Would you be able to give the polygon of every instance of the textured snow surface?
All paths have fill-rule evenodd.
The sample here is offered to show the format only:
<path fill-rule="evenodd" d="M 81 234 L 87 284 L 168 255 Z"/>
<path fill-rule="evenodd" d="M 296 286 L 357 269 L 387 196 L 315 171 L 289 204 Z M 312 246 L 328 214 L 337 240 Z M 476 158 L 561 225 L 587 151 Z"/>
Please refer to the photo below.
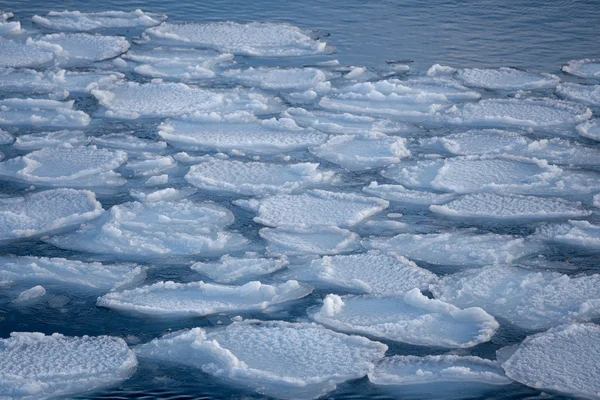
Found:
<path fill-rule="evenodd" d="M 117 384 L 129 378 L 138 366 L 136 356 L 122 339 L 108 336 L 98 336 L 68 337 L 57 333 L 47 336 L 41 333 L 13 332 L 9 338 L 0 340 L 0 397 L 12 399 L 43 399 L 58 396 L 67 396 Z"/>
<path fill-rule="evenodd" d="M 432 285 L 431 289 L 435 297 L 460 307 L 480 307 L 495 316 L 500 317 L 517 326 L 530 330 L 546 329 L 550 327 L 565 323 L 589 320 L 600 316 L 600 275 L 589 275 L 569 276 L 551 271 L 539 271 L 507 266 L 491 266 L 480 269 L 472 269 L 445 276 L 437 283 Z"/>
<path fill-rule="evenodd" d="M 87 144 L 91 139 L 84 135 L 83 131 L 60 130 L 60 131 L 41 132 L 37 133 L 22 135 L 18 136 L 15 141 L 14 146 L 17 150 L 27 151 L 40 150 L 46 148 L 50 148 L 62 146 L 77 146 Z M 27 162 L 20 158 L 21 162 Z"/>
<path fill-rule="evenodd" d="M 600 106 L 600 85 L 584 85 L 573 83 L 563 83 L 557 87 L 556 92 L 559 96 L 569 100 L 576 101 L 596 107 Z"/>
<path fill-rule="evenodd" d="M 515 69 L 502 67 L 497 69 L 461 69 L 456 72 L 456 78 L 462 82 L 465 86 L 496 90 L 508 90 L 506 91 L 521 90 L 550 89 L 554 89 L 560 80 L 557 76 L 546 74 L 538 74 Z"/>
<path fill-rule="evenodd" d="M 89 115 L 82 111 L 73 109 L 74 101 L 63 102 L 52 100 L 26 99 L 11 98 L 0 100 L 0 125 L 27 125 L 38 126 L 61 127 L 78 127 L 87 126 L 90 121 Z"/>
<path fill-rule="evenodd" d="M 368 194 L 377 196 L 390 201 L 395 201 L 410 204 L 421 204 L 425 205 L 445 203 L 455 198 L 456 194 L 441 193 L 437 193 L 422 191 L 408 189 L 401 185 L 379 184 L 376 182 L 371 182 L 369 186 L 363 188 L 363 192 Z"/>
<path fill-rule="evenodd" d="M 270 274 L 280 270 L 288 265 L 287 258 L 260 258 L 252 257 L 236 258 L 226 255 L 220 258 L 219 263 L 209 263 L 199 262 L 192 265 L 192 269 L 208 277 L 214 281 L 220 283 L 230 283 L 242 280 L 248 280 Z"/>
<path fill-rule="evenodd" d="M 95 29 L 149 27 L 157 25 L 168 18 L 165 15 L 146 13 L 138 9 L 132 12 L 110 11 L 86 13 L 77 11 L 65 11 L 59 12 L 51 11 L 45 16 L 35 15 L 32 19 L 35 23 L 46 28 L 61 31 L 90 31 Z"/>
<path fill-rule="evenodd" d="M 567 221 L 569 222 L 558 224 L 549 224 L 539 227 L 536 232 L 538 237 L 544 240 L 571 245 L 597 251 L 600 250 L 600 225 L 594 224 L 587 221 Z"/>
<path fill-rule="evenodd" d="M 250 388 L 264 395 L 287 399 L 310 399 L 319 397 L 335 389 L 337 385 L 347 380 L 361 378 L 374 369 L 374 361 L 382 358 L 388 346 L 357 336 L 351 336 L 334 332 L 314 324 L 300 323 L 243 321 L 234 323 L 223 329 L 204 330 L 200 328 L 172 333 L 136 348 L 137 355 L 141 358 L 150 358 L 186 364 L 229 382 Z"/>
<path fill-rule="evenodd" d="M 591 139 L 596 141 L 600 141 L 600 126 L 597 119 L 593 119 L 595 120 L 587 121 L 582 124 L 577 126 L 577 130 L 580 135 L 586 138 Z"/>
<path fill-rule="evenodd" d="M 360 334 L 417 345 L 454 348 L 465 348 L 489 341 L 499 326 L 495 319 L 480 308 L 475 307 L 462 310 L 450 304 L 423 296 L 418 288 L 409 291 L 402 297 L 354 296 L 340 296 L 331 294 L 326 297 L 321 308 L 308 313 L 311 319 L 332 329 L 350 333 Z"/>
<path fill-rule="evenodd" d="M 5 68 L 16 68 L 39 67 L 50 65 L 54 58 L 54 52 L 35 46 L 34 42 L 29 40 L 25 43 L 11 40 L 0 37 L 0 54 L 2 54 L 0 61 L 0 67 Z"/>
<path fill-rule="evenodd" d="M 528 337 L 514 349 L 506 349 L 514 352 L 506 361 L 502 362 L 502 366 L 510 378 L 529 386 L 541 389 L 561 392 L 573 396 L 596 399 L 600 397 L 600 382 L 597 378 L 600 372 L 600 368 L 597 361 L 600 356 L 600 350 L 597 345 L 600 340 L 600 326 L 592 324 L 572 324 L 553 328 L 545 332 Z"/>
<path fill-rule="evenodd" d="M 92 142 L 100 147 L 104 147 L 121 150 L 125 151 L 129 153 L 158 152 L 164 151 L 168 146 L 165 142 L 142 138 L 124 133 L 114 133 L 105 135 L 98 137 L 93 137 Z"/>
<path fill-rule="evenodd" d="M 288 255 L 333 255 L 351 252 L 361 248 L 360 239 L 359 235 L 348 230 L 330 226 L 318 227 L 310 227 L 306 228 L 285 226 L 287 227 L 269 228 L 260 229 L 259 234 L 268 243 L 267 250 L 268 254 L 273 256 Z"/>
<path fill-rule="evenodd" d="M 566 65 L 562 67 L 562 70 L 570 74 L 584 78 L 595 79 L 600 79 L 600 59 L 584 59 L 580 60 L 572 60 Z"/>
<path fill-rule="evenodd" d="M 325 84 L 327 77 L 323 71 L 313 68 L 291 68 L 287 69 L 281 68 L 251 68 L 245 70 L 235 69 L 222 72 L 223 77 L 231 78 L 241 83 L 246 86 L 257 87 L 264 89 L 287 90 L 299 90 L 316 89 L 319 91 L 328 91 L 329 85 Z"/>
<path fill-rule="evenodd" d="M 85 33 L 60 33 L 46 35 L 33 42 L 33 45 L 42 49 L 48 49 L 54 51 L 56 58 L 56 63 L 60 66 L 81 66 L 88 65 L 94 62 L 114 58 L 126 52 L 130 47 L 129 43 L 124 37 L 111 36 L 93 35 Z"/>

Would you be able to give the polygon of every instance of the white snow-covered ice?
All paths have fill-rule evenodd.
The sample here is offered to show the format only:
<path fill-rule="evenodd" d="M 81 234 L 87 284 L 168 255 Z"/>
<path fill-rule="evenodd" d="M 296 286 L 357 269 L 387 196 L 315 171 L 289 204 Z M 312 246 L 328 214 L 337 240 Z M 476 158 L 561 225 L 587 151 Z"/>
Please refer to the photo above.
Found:
<path fill-rule="evenodd" d="M 268 242 L 267 253 L 272 256 L 279 256 L 283 255 L 296 256 L 319 255 L 333 255 L 347 253 L 361 249 L 360 236 L 355 233 L 348 230 L 332 226 L 302 227 L 285 226 L 276 228 L 260 228 L 259 235 Z"/>
<path fill-rule="evenodd" d="M 199 262 L 195 263 L 191 266 L 192 270 L 196 271 L 208 277 L 212 280 L 218 283 L 230 283 L 243 280 L 246 281 L 271 274 L 284 268 L 288 265 L 288 261 L 286 257 L 278 258 L 258 258 L 255 256 L 250 256 L 241 258 L 225 255 L 219 259 L 219 263 L 209 262 Z"/>
<path fill-rule="evenodd" d="M 77 11 L 60 11 L 62 12 L 50 11 L 46 16 L 34 15 L 32 19 L 33 22 L 45 28 L 61 31 L 77 32 L 82 31 L 89 31 L 99 29 L 124 28 L 149 27 L 158 25 L 162 22 L 167 19 L 167 15 L 146 13 L 139 9 L 131 12 L 113 11 L 93 12 L 89 13 Z"/>
<path fill-rule="evenodd" d="M 501 67 L 496 69 L 492 68 L 487 69 L 469 68 L 457 70 L 455 77 L 466 86 L 494 90 L 504 90 L 508 91 L 546 89 L 554 89 L 560 81 L 557 76 L 549 74 L 541 74 L 524 71 L 512 68 Z"/>
<path fill-rule="evenodd" d="M 89 115 L 82 111 L 73 109 L 74 101 L 61 102 L 54 100 L 9 98 L 0 100 L 0 125 L 14 125 L 31 126 L 54 127 L 81 127 L 86 126 L 90 123 L 90 119 Z"/>
<path fill-rule="evenodd" d="M 580 60 L 572 60 L 568 62 L 568 64 L 562 67 L 563 71 L 576 76 L 584 78 L 593 79 L 600 79 L 600 59 L 582 59 Z"/>

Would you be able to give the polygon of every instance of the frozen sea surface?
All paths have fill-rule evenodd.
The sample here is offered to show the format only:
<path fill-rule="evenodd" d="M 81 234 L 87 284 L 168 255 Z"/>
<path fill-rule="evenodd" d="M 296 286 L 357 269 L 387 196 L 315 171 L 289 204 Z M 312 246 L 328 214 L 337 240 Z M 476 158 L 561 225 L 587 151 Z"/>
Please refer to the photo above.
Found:
<path fill-rule="evenodd" d="M 595 2 L 543 0 L 522 4 L 395 1 L 203 2 L 32 0 L 26 2 L 0 1 L 0 398 L 163 399 L 327 398 L 344 399 L 564 399 L 574 395 L 598 398 L 600 219 L 600 45 L 596 37 L 600 8 Z"/>

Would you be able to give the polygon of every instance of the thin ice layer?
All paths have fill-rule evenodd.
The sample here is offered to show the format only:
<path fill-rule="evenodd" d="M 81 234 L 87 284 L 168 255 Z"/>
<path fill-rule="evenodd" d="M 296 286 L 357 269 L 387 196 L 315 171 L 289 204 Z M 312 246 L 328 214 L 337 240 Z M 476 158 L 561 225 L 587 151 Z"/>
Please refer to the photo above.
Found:
<path fill-rule="evenodd" d="M 17 42 L 0 37 L 0 53 L 3 57 L 0 57 L 0 68 L 26 68 L 41 67 L 49 65 L 54 59 L 54 53 L 50 50 L 43 49 L 35 46 L 33 40 L 28 40 L 26 43 L 22 42 Z"/>
<path fill-rule="evenodd" d="M 262 311 L 273 305 L 301 298 L 307 296 L 313 290 L 308 286 L 291 280 L 281 284 L 273 285 L 262 284 L 258 281 L 250 282 L 242 286 L 230 286 L 207 283 L 203 282 L 177 283 L 170 281 L 158 282 L 154 284 L 120 292 L 111 292 L 99 298 L 97 302 L 97 306 L 128 312 L 152 316 L 183 317 L 204 316 L 217 313 L 226 313 L 248 311 Z"/>
<path fill-rule="evenodd" d="M 286 257 L 280 258 L 259 258 L 250 256 L 242 258 L 235 258 L 225 254 L 217 263 L 212 263 L 198 262 L 192 265 L 191 269 L 200 273 L 208 277 L 212 280 L 218 283 L 230 283 L 243 280 L 248 280 L 258 278 L 265 275 L 271 274 L 287 266 L 288 262 Z"/>
<path fill-rule="evenodd" d="M 248 241 L 239 234 L 227 231 L 223 229 L 234 222 L 234 217 L 229 210 L 210 202 L 198 203 L 185 199 L 171 201 L 152 198 L 148 195 L 145 202 L 130 202 L 113 206 L 105 216 L 91 223 L 84 224 L 79 230 L 69 234 L 47 238 L 48 242 L 62 248 L 93 253 L 108 254 L 119 258 L 180 256 L 200 254 L 205 255 L 215 255 L 237 250 L 244 246 Z"/>
<path fill-rule="evenodd" d="M 172 333 L 135 348 L 139 357 L 182 363 L 199 369 L 233 384 L 247 387 L 264 395 L 285 399 L 310 399 L 317 398 L 335 389 L 338 384 L 348 380 L 361 378 L 373 369 L 373 362 L 383 357 L 388 346 L 357 336 L 351 336 L 333 332 L 315 324 L 279 322 L 238 321 L 224 328 L 207 331 L 200 328 Z"/>
<path fill-rule="evenodd" d="M 158 152 L 162 152 L 167 148 L 167 144 L 163 141 L 159 141 L 146 138 L 141 138 L 129 133 L 115 133 L 92 138 L 92 142 L 98 146 L 125 151 L 129 153 Z"/>
<path fill-rule="evenodd" d="M 144 13 L 141 9 L 137 9 L 131 12 L 115 11 L 108 11 L 88 13 L 77 11 L 65 11 L 59 12 L 51 11 L 45 16 L 34 15 L 32 18 L 33 22 L 45 28 L 60 31 L 78 32 L 79 31 L 88 31 L 97 29 L 149 27 L 158 25 L 168 18 L 165 14 L 160 14 Z"/>
<path fill-rule="evenodd" d="M 136 119 L 142 117 L 174 117 L 203 112 L 233 112 L 243 110 L 260 114 L 274 111 L 274 100 L 270 97 L 255 91 L 238 89 L 222 90 L 213 90 L 205 89 L 180 83 L 144 83 L 129 82 L 122 85 L 111 86 L 105 90 L 91 90 L 93 94 L 102 106 L 107 108 L 105 115 L 111 118 Z"/>
<path fill-rule="evenodd" d="M 0 257 L 0 281 L 21 282 L 58 282 L 68 285 L 74 285 L 94 289 L 111 290 L 141 282 L 145 276 L 145 268 L 132 264 L 104 264 L 97 262 L 85 262 L 60 258 L 35 257 L 27 256 L 25 257 Z"/>
<path fill-rule="evenodd" d="M 542 247 L 539 243 L 512 236 L 489 233 L 485 234 L 479 234 L 471 230 L 458 230 L 453 232 L 426 234 L 400 234 L 392 238 L 384 238 L 372 239 L 367 243 L 370 247 L 388 251 L 395 251 L 410 259 L 438 265 L 471 266 L 498 265 L 509 264 L 520 258 L 540 251 Z"/>
<path fill-rule="evenodd" d="M 591 320 L 600 316 L 600 275 L 590 275 L 568 276 L 557 272 L 532 270 L 517 267 L 497 265 L 463 271 L 443 277 L 439 282 L 431 286 L 431 290 L 436 298 L 460 307 L 481 307 L 496 317 L 500 317 L 515 325 L 528 330 L 545 329 L 565 323 Z"/>
<path fill-rule="evenodd" d="M 190 150 L 228 152 L 237 151 L 252 154 L 275 154 L 290 151 L 301 150 L 321 144 L 327 140 L 327 135 L 312 130 L 299 127 L 294 121 L 288 118 L 261 120 L 248 113 L 236 113 L 238 114 L 220 115 L 212 114 L 199 119 L 193 119 L 171 120 L 159 125 L 159 133 L 162 139 L 178 149 Z"/>
<path fill-rule="evenodd" d="M 326 256 L 320 259 L 314 260 L 307 266 L 290 267 L 291 276 L 295 279 L 330 289 L 356 293 L 391 296 L 400 296 L 414 288 L 426 290 L 430 284 L 437 280 L 437 276 L 396 253 L 383 253 L 376 251 L 371 251 L 366 253 L 347 255 Z"/>
<path fill-rule="evenodd" d="M 124 53 L 130 48 L 130 44 L 125 38 L 117 36 L 111 36 L 93 35 L 85 33 L 58 33 L 43 36 L 32 43 L 38 48 L 52 50 L 55 54 L 58 65 L 63 66 L 81 66 L 88 65 L 94 62 L 114 58 Z"/>
<path fill-rule="evenodd" d="M 587 121 L 582 124 L 577 126 L 577 130 L 579 134 L 583 137 L 597 141 L 600 141 L 600 124 L 598 123 L 598 119 L 592 119 L 594 120 Z"/>
<path fill-rule="evenodd" d="M 536 232 L 536 236 L 543 240 L 561 243 L 588 249 L 597 252 L 600 248 L 600 225 L 594 224 L 587 221 L 578 221 L 572 220 L 565 223 L 557 224 L 548 224 L 539 227 Z"/>
<path fill-rule="evenodd" d="M 328 184 L 333 177 L 333 172 L 318 170 L 319 163 L 279 164 L 256 162 L 245 162 L 215 159 L 192 166 L 185 178 L 189 183 L 203 190 L 231 192 L 239 194 L 252 195 L 270 195 L 280 193 L 290 193 L 308 187 Z"/>
<path fill-rule="evenodd" d="M 85 147 L 80 145 L 79 147 L 70 147 L 47 148 L 35 151 L 24 156 L 14 158 L 0 164 L 0 175 L 6 179 L 46 186 L 72 187 L 77 188 L 111 186 L 122 186 L 126 181 L 114 170 L 126 162 L 127 156 L 126 152 L 98 149 L 94 146 Z"/>
<path fill-rule="evenodd" d="M 47 336 L 41 333 L 27 332 L 12 332 L 10 338 L 0 340 L 0 397 L 11 399 L 40 399 L 60 397 L 96 390 L 100 388 L 115 385 L 128 379 L 134 372 L 137 366 L 136 356 L 129 348 L 123 339 L 107 336 L 96 336 L 68 337 L 57 333 Z"/>
<path fill-rule="evenodd" d="M 572 75 L 578 76 L 583 78 L 594 79 L 600 79 L 600 59 L 582 59 L 580 60 L 572 60 L 566 65 L 562 67 L 562 70 Z"/>
<path fill-rule="evenodd" d="M 549 74 L 540 74 L 528 72 L 512 68 L 501 67 L 497 69 L 481 69 L 473 68 L 459 69 L 454 76 L 466 86 L 495 90 L 505 90 L 510 91 L 523 90 L 552 89 L 556 87 L 560 80 L 557 76 Z"/>
<path fill-rule="evenodd" d="M 267 253 L 272 256 L 279 256 L 284 255 L 295 256 L 318 255 L 333 255 L 351 252 L 361 248 L 360 237 L 351 231 L 330 226 L 312 227 L 307 228 L 295 227 L 264 228 L 259 231 L 260 236 L 268 242 Z"/>
<path fill-rule="evenodd" d="M 408 189 L 401 185 L 379 184 L 375 181 L 368 186 L 363 188 L 363 192 L 368 193 L 366 194 L 377 196 L 390 201 L 395 201 L 408 204 L 426 205 L 437 204 L 442 204 L 448 202 L 456 197 L 456 194 L 442 193 L 438 193 L 422 191 Z"/>
<path fill-rule="evenodd" d="M 243 69 L 233 69 L 223 72 L 222 76 L 235 80 L 246 86 L 255 87 L 272 90 L 299 90 L 316 89 L 320 91 L 329 89 L 329 85 L 325 84 L 327 77 L 323 71 L 315 68 L 291 68 L 263 67 L 253 68 Z"/>
<path fill-rule="evenodd" d="M 60 131 L 41 132 L 23 135 L 18 136 L 14 144 L 15 148 L 22 151 L 31 151 L 54 147 L 67 146 L 65 147 L 86 145 L 91 139 L 84 135 L 83 131 L 60 130 Z"/>
<path fill-rule="evenodd" d="M 406 147 L 406 138 L 388 136 L 382 133 L 376 132 L 367 132 L 362 134 L 350 135 L 344 135 L 334 136 L 325 143 L 310 150 L 314 155 L 341 166 L 350 171 L 355 171 L 366 170 L 386 166 L 400 162 L 401 159 L 410 156 L 410 152 Z"/>
<path fill-rule="evenodd" d="M 521 343 L 512 348 L 501 349 L 498 353 L 513 353 L 501 364 L 507 376 L 528 386 L 538 389 L 556 391 L 572 396 L 594 399 L 600 398 L 600 382 L 597 378 L 600 373 L 600 368 L 597 361 L 600 356 L 600 350 L 597 345 L 600 340 L 600 326 L 593 324 L 572 324 L 557 327 L 528 337 Z"/>
<path fill-rule="evenodd" d="M 85 112 L 73 109 L 74 101 L 63 102 L 52 100 L 24 99 L 11 98 L 9 99 L 0 100 L 0 125 L 26 125 L 39 126 L 62 127 L 79 127 L 86 126 L 90 123 L 90 118 Z"/>
<path fill-rule="evenodd" d="M 330 294 L 325 298 L 321 308 L 308 313 L 311 319 L 332 329 L 348 333 L 361 334 L 415 345 L 454 348 L 467 348 L 489 341 L 499 326 L 495 319 L 480 308 L 476 307 L 461 309 L 450 304 L 423 296 L 419 289 L 415 288 L 407 292 L 404 296 L 394 297 L 364 296 L 341 296 Z"/>
<path fill-rule="evenodd" d="M 38 236 L 56 231 L 71 229 L 83 222 L 91 220 L 101 215 L 103 211 L 101 205 L 96 199 L 94 193 L 84 190 L 62 189 L 56 189 L 30 194 L 23 197 L 0 198 L 0 242 Z"/>
<path fill-rule="evenodd" d="M 321 190 L 312 190 L 298 195 L 278 195 L 262 199 L 238 200 L 233 203 L 254 211 L 259 215 L 254 218 L 255 222 L 272 227 L 291 225 L 300 227 L 319 226 L 333 226 L 346 227 L 353 226 L 365 219 L 387 208 L 389 204 L 386 200 L 353 194 L 332 192 Z"/>
<path fill-rule="evenodd" d="M 232 22 L 218 22 L 214 23 L 195 23 L 177 24 L 165 23 L 159 26 L 147 29 L 145 33 L 152 42 L 187 46 L 211 48 L 224 52 L 252 56 L 282 57 L 287 56 L 300 56 L 331 52 L 325 43 L 311 38 L 309 33 L 289 24 L 262 22 L 254 22 L 243 24 Z"/>
<path fill-rule="evenodd" d="M 568 82 L 558 85 L 556 92 L 560 97 L 570 100 L 583 103 L 592 106 L 596 107 L 600 106 L 600 85 L 584 85 Z"/>
<path fill-rule="evenodd" d="M 451 217 L 468 218 L 475 218 L 503 220 L 545 220 L 575 218 L 588 216 L 593 213 L 583 208 L 580 203 L 569 202 L 563 199 L 516 195 L 502 195 L 491 193 L 476 193 L 463 196 L 444 205 L 430 205 L 430 211 L 439 214 Z"/>

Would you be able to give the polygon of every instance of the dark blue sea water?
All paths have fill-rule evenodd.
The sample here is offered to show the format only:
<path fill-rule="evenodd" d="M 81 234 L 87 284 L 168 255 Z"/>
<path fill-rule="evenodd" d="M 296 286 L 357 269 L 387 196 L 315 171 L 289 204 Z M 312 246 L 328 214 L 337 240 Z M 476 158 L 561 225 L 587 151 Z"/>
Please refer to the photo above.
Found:
<path fill-rule="evenodd" d="M 166 13 L 170 22 L 185 21 L 206 22 L 230 20 L 239 22 L 252 21 L 286 22 L 307 29 L 320 30 L 329 34 L 327 41 L 337 48 L 336 58 L 344 65 L 365 66 L 376 69 L 385 67 L 389 60 L 410 60 L 411 70 L 423 71 L 436 63 L 458 67 L 493 67 L 508 66 L 559 74 L 561 65 L 572 59 L 600 57 L 599 23 L 600 19 L 600 2 L 579 0 L 496 1 L 492 0 L 468 1 L 408 1 L 310 0 L 292 2 L 277 0 L 239 1 L 192 1 L 46 0 L 32 1 L 0 0 L 0 10 L 12 11 L 27 29 L 31 15 L 66 10 L 94 11 L 142 9 L 147 12 Z M 99 294 L 63 292 L 61 288 L 47 285 L 46 289 L 53 294 L 51 300 L 27 308 L 16 308 L 10 305 L 11 297 L 0 292 L 0 337 L 6 337 L 13 331 L 59 332 L 68 335 L 93 335 L 108 334 L 123 337 L 133 336 L 142 343 L 170 331 L 195 326 L 214 326 L 220 322 L 220 316 L 172 321 L 129 316 L 94 306 Z M 228 387 L 200 371 L 176 365 L 141 361 L 135 376 L 118 387 L 76 397 L 80 399 L 223 399 L 262 398 L 256 394 Z M 494 358 L 496 349 L 522 341 L 529 332 L 503 325 L 491 342 L 458 353 Z M 339 399 L 385 399 L 394 397 L 364 379 L 345 383 L 327 397 Z M 38 241 L 29 241 L 2 248 L 0 254 L 38 255 L 80 258 L 79 254 L 58 249 Z M 487 399 L 561 399 L 560 395 L 543 393 L 515 383 L 481 396 Z M 315 292 L 288 312 L 273 315 L 245 314 L 249 318 L 296 320 L 304 317 L 305 309 L 315 304 L 325 293 Z M 175 263 L 150 272 L 148 281 L 164 280 L 187 281 L 194 279 L 189 268 Z M 390 354 L 442 354 L 445 350 L 390 343 Z M 572 253 L 571 258 L 587 269 L 599 263 L 596 256 Z M 252 226 L 251 216 L 239 211 L 236 215 L 239 226 Z M 107 197 L 101 199 L 105 208 L 125 200 Z M 9 193 L 13 186 L 0 182 L 2 192 Z M 557 258 L 566 257 L 562 249 L 557 249 Z M 418 220 L 418 215 L 406 216 Z"/>

